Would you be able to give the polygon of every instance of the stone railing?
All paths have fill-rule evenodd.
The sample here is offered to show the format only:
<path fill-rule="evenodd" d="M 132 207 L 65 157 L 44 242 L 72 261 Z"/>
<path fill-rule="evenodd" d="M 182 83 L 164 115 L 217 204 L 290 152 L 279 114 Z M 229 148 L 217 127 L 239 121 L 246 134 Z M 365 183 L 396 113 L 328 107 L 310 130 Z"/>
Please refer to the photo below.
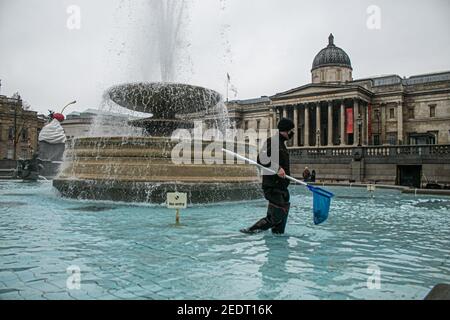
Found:
<path fill-rule="evenodd" d="M 353 153 L 353 148 L 290 148 L 290 154 L 295 157 L 318 158 L 331 157 L 353 157 L 354 151 Z"/>
<path fill-rule="evenodd" d="M 295 159 L 327 159 L 351 159 L 356 158 L 375 159 L 416 158 L 439 159 L 448 159 L 450 162 L 450 145 L 406 145 L 404 146 L 381 146 L 359 147 L 334 147 L 312 148 L 290 148 L 290 154 Z"/>
<path fill-rule="evenodd" d="M 450 158 L 450 145 L 410 145 L 406 146 L 393 146 L 371 147 L 366 147 L 362 148 L 364 153 L 364 157 L 401 157 L 405 156 L 422 157 Z"/>
<path fill-rule="evenodd" d="M 8 105 L 20 104 L 22 103 L 21 100 L 13 98 L 9 98 L 4 96 L 0 96 L 0 103 Z"/>

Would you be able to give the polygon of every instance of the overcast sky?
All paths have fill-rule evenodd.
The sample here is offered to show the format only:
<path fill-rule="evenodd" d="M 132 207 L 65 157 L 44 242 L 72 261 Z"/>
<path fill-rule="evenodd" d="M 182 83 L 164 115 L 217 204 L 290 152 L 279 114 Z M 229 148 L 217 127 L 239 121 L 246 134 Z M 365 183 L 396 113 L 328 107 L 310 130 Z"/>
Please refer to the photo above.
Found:
<path fill-rule="evenodd" d="M 237 91 L 237 96 L 230 92 L 230 98 L 244 99 L 273 94 L 309 83 L 313 57 L 328 44 L 328 35 L 332 32 L 335 37 L 335 44 L 345 50 L 351 57 L 355 79 L 382 74 L 397 74 L 403 76 L 450 70 L 450 1 L 446 0 L 367 0 L 318 0 L 312 1 L 290 0 L 190 0 L 184 18 L 175 80 L 208 87 L 225 95 L 227 71 Z M 152 22 L 156 16 L 148 0 L 0 0 L 0 78 L 3 82 L 0 94 L 11 95 L 17 91 L 37 111 L 44 113 L 49 109 L 57 109 L 75 98 L 79 103 L 72 110 L 99 108 L 104 90 L 117 83 L 160 80 L 155 45 L 157 41 Z M 81 29 L 70 31 L 67 27 L 69 5 L 77 5 L 81 10 Z M 367 28 L 367 20 L 374 21 L 367 11 L 372 4 L 380 9 L 380 29 Z"/>

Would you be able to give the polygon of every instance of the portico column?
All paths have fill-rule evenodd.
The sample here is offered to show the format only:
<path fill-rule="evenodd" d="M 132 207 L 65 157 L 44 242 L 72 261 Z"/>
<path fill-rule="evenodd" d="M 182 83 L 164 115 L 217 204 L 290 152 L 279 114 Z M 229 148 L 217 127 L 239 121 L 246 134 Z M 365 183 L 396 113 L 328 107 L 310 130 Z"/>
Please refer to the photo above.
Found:
<path fill-rule="evenodd" d="M 344 101 L 343 99 L 341 103 L 340 122 L 340 133 L 341 139 L 340 144 L 341 146 L 345 146 L 347 142 L 346 143 L 345 131 L 346 133 L 345 122 L 345 106 Z"/>
<path fill-rule="evenodd" d="M 397 124 L 398 130 L 397 128 L 398 136 L 398 144 L 403 144 L 403 102 L 399 101 L 397 105 Z"/>
<path fill-rule="evenodd" d="M 359 137 L 359 127 L 357 123 L 357 121 L 359 114 L 359 102 L 356 98 L 355 100 L 354 98 L 353 123 L 354 131 L 353 129 L 354 134 L 354 138 L 353 145 L 356 146 L 358 145 Z"/>
<path fill-rule="evenodd" d="M 298 147 L 299 143 L 298 124 L 298 110 L 299 106 L 295 104 L 293 114 L 294 119 L 293 120 L 295 127 L 294 129 L 295 131 L 294 139 L 293 144 L 294 147 Z"/>
<path fill-rule="evenodd" d="M 365 145 L 366 137 L 366 131 L 367 127 L 366 118 L 366 106 L 364 102 L 361 105 L 361 116 L 362 122 L 361 131 L 362 129 L 361 136 L 361 145 L 363 146 Z"/>
<path fill-rule="evenodd" d="M 272 111 L 272 120 L 270 126 L 269 130 L 270 129 L 273 129 L 277 127 L 277 113 L 276 108 L 273 108 Z"/>
<path fill-rule="evenodd" d="M 285 106 L 283 107 L 282 108 L 282 118 L 287 118 L 287 107 Z"/>
<path fill-rule="evenodd" d="M 310 147 L 309 130 L 310 132 L 309 119 L 309 107 L 306 103 L 304 106 L 305 110 L 305 119 L 304 132 L 304 136 L 305 144 L 304 142 L 305 147 Z"/>
<path fill-rule="evenodd" d="M 332 101 L 329 101 L 328 104 L 328 129 L 327 127 L 328 133 L 328 146 L 333 146 L 333 105 Z"/>
<path fill-rule="evenodd" d="M 315 145 L 318 147 L 322 146 L 321 145 L 321 133 L 322 135 L 321 128 L 321 114 L 320 103 L 319 101 L 316 105 L 316 136 L 315 141 L 316 139 Z"/>

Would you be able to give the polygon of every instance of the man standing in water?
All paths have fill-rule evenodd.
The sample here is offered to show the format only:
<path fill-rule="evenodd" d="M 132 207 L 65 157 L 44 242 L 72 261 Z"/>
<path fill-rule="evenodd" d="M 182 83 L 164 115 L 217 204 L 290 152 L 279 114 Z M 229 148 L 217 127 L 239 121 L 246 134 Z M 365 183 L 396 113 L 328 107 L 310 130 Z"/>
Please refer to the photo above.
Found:
<path fill-rule="evenodd" d="M 290 119 L 283 119 L 278 123 L 279 137 L 274 136 L 268 139 L 260 152 L 258 159 L 258 163 L 263 166 L 269 168 L 275 168 L 278 173 L 274 175 L 267 172 L 263 172 L 263 181 L 262 186 L 265 197 L 269 202 L 267 216 L 259 221 L 250 228 L 241 230 L 241 232 L 251 234 L 272 229 L 273 234 L 284 234 L 290 207 L 290 196 L 288 188 L 290 183 L 288 179 L 286 179 L 286 175 L 290 175 L 290 165 L 289 154 L 286 146 L 286 142 L 294 137 L 294 131 L 295 125 Z M 278 163 L 272 163 L 272 154 L 278 151 L 278 158 Z M 264 163 L 263 159 L 271 159 L 268 163 Z M 273 143 L 274 138 L 279 143 Z"/>

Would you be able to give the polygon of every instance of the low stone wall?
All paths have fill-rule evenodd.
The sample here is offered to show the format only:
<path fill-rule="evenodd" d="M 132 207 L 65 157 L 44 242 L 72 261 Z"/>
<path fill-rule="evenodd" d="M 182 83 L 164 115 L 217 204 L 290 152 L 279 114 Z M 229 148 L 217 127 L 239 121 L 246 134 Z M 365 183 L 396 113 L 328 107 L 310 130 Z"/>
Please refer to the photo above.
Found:
<path fill-rule="evenodd" d="M 399 184 L 399 166 L 421 166 L 422 172 L 421 183 L 435 182 L 441 185 L 450 185 L 450 145 L 426 146 L 395 146 L 340 148 L 291 148 L 291 172 L 296 177 L 301 177 L 306 166 L 310 171 L 316 170 L 316 180 L 327 182 L 361 182 L 394 185 Z"/>
<path fill-rule="evenodd" d="M 0 169 L 16 169 L 17 167 L 17 161 L 13 160 L 0 160 Z"/>

